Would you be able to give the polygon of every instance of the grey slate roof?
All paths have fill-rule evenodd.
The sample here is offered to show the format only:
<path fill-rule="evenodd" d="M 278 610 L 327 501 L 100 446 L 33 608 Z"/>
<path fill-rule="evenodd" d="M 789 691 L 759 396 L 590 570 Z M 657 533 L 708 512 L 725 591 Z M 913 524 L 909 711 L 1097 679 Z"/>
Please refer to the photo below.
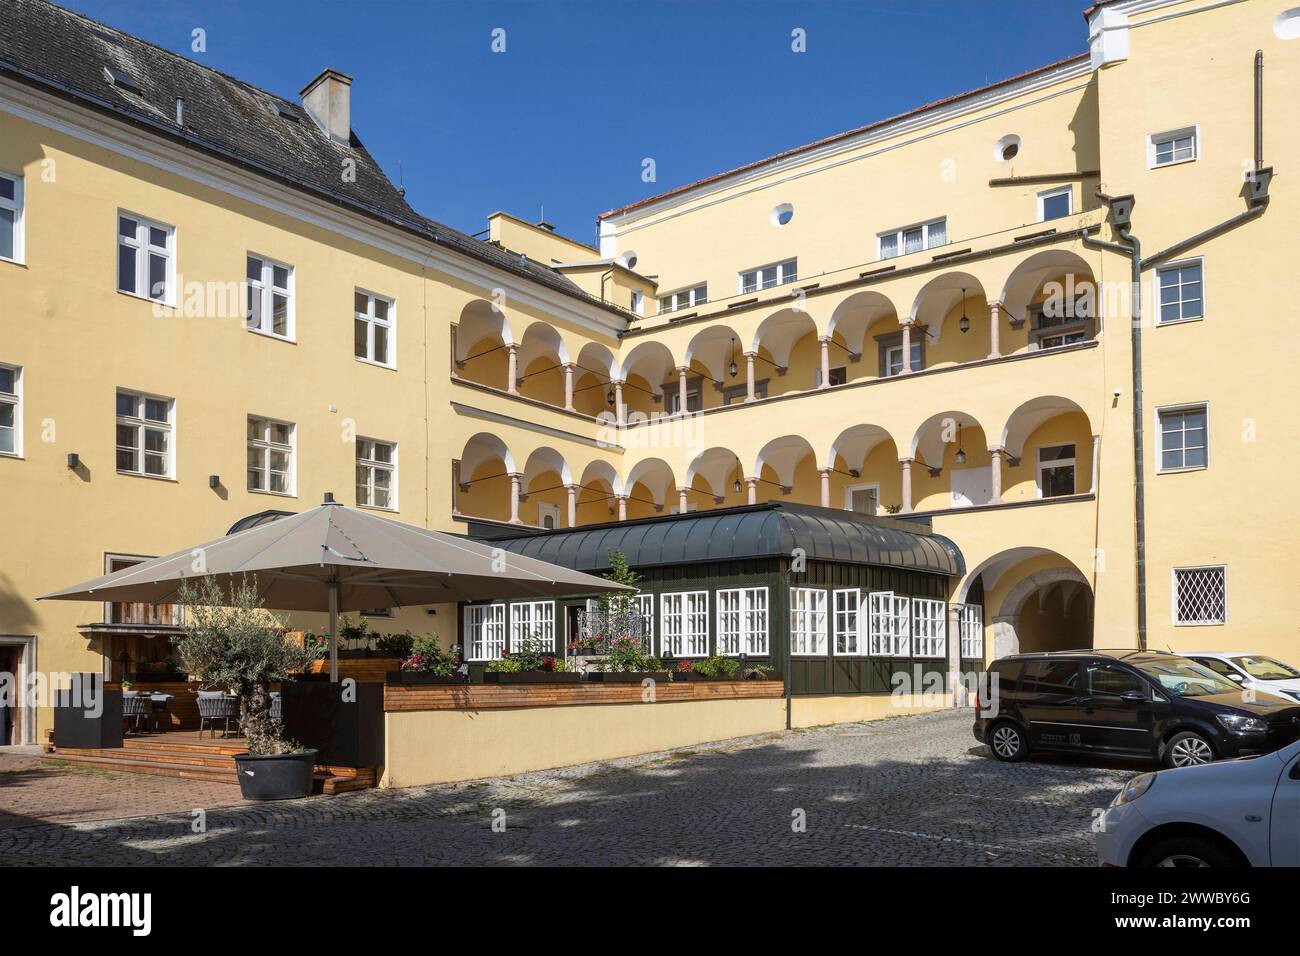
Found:
<path fill-rule="evenodd" d="M 608 552 L 620 551 L 634 569 L 681 564 L 790 556 L 794 548 L 803 548 L 808 560 L 883 566 L 956 576 L 966 573 L 964 559 L 956 544 L 919 523 L 892 518 L 855 515 L 845 511 L 771 501 L 764 504 L 580 527 L 575 529 L 545 532 L 492 533 L 489 542 L 506 550 L 590 573 L 609 570 Z"/>
<path fill-rule="evenodd" d="M 627 313 L 595 298 L 544 263 L 535 262 L 431 220 L 415 211 L 383 172 L 354 131 L 349 146 L 332 141 L 300 105 L 187 58 L 43 0 L 0 0 L 0 75 L 7 75 L 205 152 L 216 155 L 464 253 L 469 256 L 628 317 Z M 109 82 L 102 73 L 106 67 L 121 71 L 141 87 L 137 93 Z M 344 158 L 356 160 L 356 182 L 344 182 L 341 173 Z M 184 128 L 175 124 L 177 97 L 184 98 Z"/>

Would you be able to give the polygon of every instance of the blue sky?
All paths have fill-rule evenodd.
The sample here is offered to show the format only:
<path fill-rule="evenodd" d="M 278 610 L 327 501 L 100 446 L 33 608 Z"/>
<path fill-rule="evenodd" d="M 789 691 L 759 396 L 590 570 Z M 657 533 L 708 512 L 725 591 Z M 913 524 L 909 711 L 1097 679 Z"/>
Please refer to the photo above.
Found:
<path fill-rule="evenodd" d="M 1086 50 L 1085 0 L 804 0 L 796 3 L 741 0 L 606 0 L 599 2 L 472 0 L 63 0 L 64 5 L 290 98 L 325 65 L 354 76 L 352 118 L 357 132 L 394 181 L 400 165 L 410 202 L 423 213 L 471 233 L 484 229 L 488 213 L 500 209 L 534 221 L 541 212 L 565 234 L 592 243 L 598 213 L 750 161 Z M 191 30 L 206 30 L 207 52 L 190 53 Z M 807 53 L 791 52 L 791 30 L 806 30 Z M 641 162 L 654 157 L 658 182 L 642 182 Z M 495 28 L 505 29 L 506 52 L 490 51 Z"/>

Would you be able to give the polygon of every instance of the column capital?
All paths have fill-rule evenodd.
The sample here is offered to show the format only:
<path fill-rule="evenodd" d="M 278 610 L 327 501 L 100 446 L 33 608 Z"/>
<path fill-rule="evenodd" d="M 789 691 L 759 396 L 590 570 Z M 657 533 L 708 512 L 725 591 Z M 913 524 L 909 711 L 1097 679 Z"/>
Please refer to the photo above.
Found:
<path fill-rule="evenodd" d="M 834 471 L 833 467 L 818 467 L 817 470 L 818 474 L 824 477 L 829 477 Z"/>

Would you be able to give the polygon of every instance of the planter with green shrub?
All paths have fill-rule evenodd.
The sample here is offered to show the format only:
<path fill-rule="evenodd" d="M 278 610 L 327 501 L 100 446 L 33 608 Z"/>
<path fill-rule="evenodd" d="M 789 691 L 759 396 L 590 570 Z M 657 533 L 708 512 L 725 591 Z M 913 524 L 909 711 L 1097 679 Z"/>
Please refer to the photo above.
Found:
<path fill-rule="evenodd" d="M 417 638 L 412 638 L 408 653 L 403 659 L 398 671 L 386 671 L 386 684 L 453 684 L 464 683 L 464 678 L 457 672 L 461 662 L 459 645 L 454 645 L 444 651 L 437 634 L 430 634 Z M 399 644 L 395 649 L 401 649 Z"/>
<path fill-rule="evenodd" d="M 565 658 L 556 656 L 552 648 L 537 634 L 531 638 L 523 640 L 520 647 L 499 659 L 491 661 L 486 666 L 483 680 L 487 683 L 508 684 L 539 683 L 576 683 L 580 678 L 579 674 L 569 670 Z"/>

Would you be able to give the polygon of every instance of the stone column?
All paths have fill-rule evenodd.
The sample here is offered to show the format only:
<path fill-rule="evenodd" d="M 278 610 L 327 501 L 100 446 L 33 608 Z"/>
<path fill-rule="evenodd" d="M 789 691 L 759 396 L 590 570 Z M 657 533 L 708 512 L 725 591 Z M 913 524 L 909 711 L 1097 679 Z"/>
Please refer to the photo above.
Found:
<path fill-rule="evenodd" d="M 678 367 L 679 377 L 678 389 L 679 391 L 679 406 L 678 415 L 685 415 L 687 411 L 687 381 L 688 367 Z"/>
<path fill-rule="evenodd" d="M 901 513 L 910 513 L 912 509 L 912 472 L 913 458 L 900 459 L 902 487 L 902 494 Z"/>
<path fill-rule="evenodd" d="M 755 363 L 756 353 L 752 352 L 745 352 L 746 363 L 747 385 L 747 402 L 751 402 L 755 400 L 756 396 L 755 373 Z"/>
<path fill-rule="evenodd" d="M 514 344 L 507 344 L 506 346 L 508 357 L 508 385 L 507 390 L 509 394 L 515 395 L 519 394 L 517 386 L 518 370 L 518 347 Z"/>
<path fill-rule="evenodd" d="M 747 503 L 751 505 L 757 504 L 757 490 L 758 478 L 749 477 L 745 479 L 747 487 Z"/>
<path fill-rule="evenodd" d="M 567 507 L 568 527 L 572 528 L 576 527 L 577 501 L 580 486 L 575 484 L 570 484 L 565 486 L 567 494 Z"/>
<path fill-rule="evenodd" d="M 454 379 L 458 377 L 457 358 L 457 339 L 458 327 L 454 324 L 450 326 L 450 339 L 451 375 Z"/>
<path fill-rule="evenodd" d="M 617 517 L 619 521 L 627 521 L 627 506 L 628 496 L 620 494 L 617 498 Z"/>
<path fill-rule="evenodd" d="M 688 512 L 689 501 L 688 496 L 688 489 L 683 488 L 679 490 L 679 513 L 684 514 Z"/>
<path fill-rule="evenodd" d="M 830 364 L 829 355 L 830 337 L 819 337 L 820 349 L 820 359 L 821 377 L 820 388 L 825 388 L 829 387 Z"/>
<path fill-rule="evenodd" d="M 1094 435 L 1092 442 L 1091 481 L 1090 493 L 1097 494 L 1099 489 L 1099 469 L 1100 449 L 1101 435 Z"/>
<path fill-rule="evenodd" d="M 902 363 L 901 374 L 908 374 L 913 371 L 911 363 L 911 344 L 912 324 L 909 322 L 902 325 Z"/>
<path fill-rule="evenodd" d="M 515 473 L 509 475 L 511 483 L 511 490 L 510 513 L 509 523 L 514 524 L 521 524 L 520 511 L 521 490 L 523 475 Z"/>
<path fill-rule="evenodd" d="M 1000 331 L 1002 304 L 991 300 L 988 304 L 990 312 L 990 351 L 987 357 L 991 359 L 1000 358 Z"/>
<path fill-rule="evenodd" d="M 616 379 L 613 383 L 615 398 L 615 406 L 616 422 L 617 426 L 621 428 L 625 426 L 626 422 L 626 418 L 623 397 L 623 382 Z"/>
<path fill-rule="evenodd" d="M 1003 448 L 990 448 L 991 464 L 991 494 L 990 503 L 997 504 L 1002 502 L 1002 468 L 1005 452 Z"/>
<path fill-rule="evenodd" d="M 820 477 L 820 503 L 823 508 L 830 508 L 830 482 L 831 468 L 818 469 L 818 473 Z"/>
<path fill-rule="evenodd" d="M 574 395 L 575 373 L 576 365 L 573 363 L 564 363 L 565 389 L 565 409 L 569 411 L 575 411 L 574 402 Z"/>

